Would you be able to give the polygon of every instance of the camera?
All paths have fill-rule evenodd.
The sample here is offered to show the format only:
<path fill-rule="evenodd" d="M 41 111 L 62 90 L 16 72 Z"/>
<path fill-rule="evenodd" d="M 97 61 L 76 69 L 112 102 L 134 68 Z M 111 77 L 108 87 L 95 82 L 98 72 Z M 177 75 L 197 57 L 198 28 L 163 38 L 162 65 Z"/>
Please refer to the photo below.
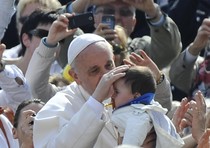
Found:
<path fill-rule="evenodd" d="M 80 27 L 89 26 L 94 25 L 94 20 L 93 13 L 89 12 L 88 13 L 84 13 L 76 15 L 70 18 L 69 19 L 69 29 L 72 29 Z"/>

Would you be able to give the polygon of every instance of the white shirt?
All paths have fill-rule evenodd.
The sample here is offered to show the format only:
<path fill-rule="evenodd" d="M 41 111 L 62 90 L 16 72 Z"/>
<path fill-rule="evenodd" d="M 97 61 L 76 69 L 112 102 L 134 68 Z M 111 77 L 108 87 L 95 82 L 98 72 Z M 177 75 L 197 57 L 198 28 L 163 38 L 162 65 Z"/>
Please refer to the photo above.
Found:
<path fill-rule="evenodd" d="M 157 135 L 156 146 L 156 148 L 161 148 L 165 147 L 176 148 L 184 146 L 184 142 L 181 138 L 176 132 L 176 130 L 174 126 L 170 120 L 165 114 L 167 110 L 161 107 L 161 105 L 157 102 L 153 101 L 150 105 L 136 104 L 132 104 L 132 105 L 120 108 L 114 111 L 111 119 L 112 123 L 116 126 L 118 131 L 120 135 L 120 137 L 123 137 L 123 141 L 122 144 L 125 144 L 135 146 L 141 146 L 143 143 L 148 133 L 149 133 L 153 126 Z"/>

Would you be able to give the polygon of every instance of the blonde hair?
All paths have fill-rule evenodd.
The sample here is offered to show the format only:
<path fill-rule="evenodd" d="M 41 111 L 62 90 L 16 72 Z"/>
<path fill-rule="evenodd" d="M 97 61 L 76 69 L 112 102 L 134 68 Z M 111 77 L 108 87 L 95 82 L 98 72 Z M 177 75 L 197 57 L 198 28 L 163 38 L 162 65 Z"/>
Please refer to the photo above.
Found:
<path fill-rule="evenodd" d="M 129 59 L 128 56 L 129 58 L 129 54 L 127 46 L 128 38 L 128 37 L 125 30 L 122 26 L 116 25 L 115 28 L 116 32 L 118 36 L 118 42 L 120 43 L 115 44 L 116 43 L 112 44 L 113 46 L 114 47 L 114 44 L 118 46 L 119 46 L 121 50 L 120 55 L 120 61 L 121 65 L 123 63 L 123 59 Z M 113 51 L 114 49 L 113 47 Z"/>
<path fill-rule="evenodd" d="M 127 48 L 127 44 L 128 36 L 126 35 L 126 31 L 125 30 L 122 26 L 118 25 L 116 25 L 115 28 L 117 34 L 122 46 L 126 49 Z"/>
<path fill-rule="evenodd" d="M 17 7 L 16 18 L 16 23 L 20 22 L 19 21 L 19 19 L 20 17 L 27 5 L 34 3 L 37 3 L 41 5 L 42 7 L 42 9 L 49 9 L 51 11 L 55 10 L 61 7 L 62 6 L 60 2 L 57 0 L 20 0 L 18 3 Z"/>

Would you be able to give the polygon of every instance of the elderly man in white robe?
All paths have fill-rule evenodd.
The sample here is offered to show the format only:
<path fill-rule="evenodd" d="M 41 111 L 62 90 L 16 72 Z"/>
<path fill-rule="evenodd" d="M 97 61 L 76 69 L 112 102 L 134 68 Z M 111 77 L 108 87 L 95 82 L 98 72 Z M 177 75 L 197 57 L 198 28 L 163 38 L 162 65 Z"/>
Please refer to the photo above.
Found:
<path fill-rule="evenodd" d="M 66 89 L 56 93 L 56 95 L 50 99 L 37 115 L 36 115 L 34 123 L 33 132 L 34 147 L 48 147 L 53 148 L 59 147 L 66 148 L 64 147 L 79 148 L 110 148 L 117 145 L 117 136 L 112 125 L 108 122 L 110 110 L 106 112 L 103 102 L 110 97 L 113 90 L 112 87 L 112 83 L 124 75 L 124 71 L 128 69 L 129 65 L 124 65 L 119 67 L 115 67 L 113 57 L 114 59 L 112 48 L 108 42 L 103 38 L 94 34 L 86 34 L 79 36 L 71 42 L 68 52 L 68 64 L 70 64 L 72 68 L 69 72 L 75 81 L 69 85 Z M 68 17 L 71 17 L 70 13 L 60 16 L 53 24 L 50 29 L 48 36 L 42 40 L 37 50 L 43 49 L 43 51 L 51 49 L 55 51 L 59 48 L 59 43 L 57 42 L 70 34 L 75 30 L 68 30 Z M 157 87 L 156 98 L 159 102 L 170 109 L 171 107 L 171 102 L 172 98 L 169 83 L 162 75 L 160 71 L 150 59 L 144 59 L 135 54 L 131 54 L 131 59 L 134 63 L 140 65 L 145 64 L 150 65 L 156 77 L 156 81 L 161 81 Z M 41 58 L 48 58 L 45 56 L 38 56 Z M 39 66 L 43 67 L 44 63 Z"/>

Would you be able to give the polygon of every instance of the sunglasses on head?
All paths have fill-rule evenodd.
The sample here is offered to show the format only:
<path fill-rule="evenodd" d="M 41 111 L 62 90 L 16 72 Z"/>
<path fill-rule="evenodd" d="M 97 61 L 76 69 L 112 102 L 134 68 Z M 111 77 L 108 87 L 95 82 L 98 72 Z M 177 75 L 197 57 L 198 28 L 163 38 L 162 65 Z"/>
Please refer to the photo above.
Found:
<path fill-rule="evenodd" d="M 103 7 L 102 9 L 98 8 L 98 10 L 96 9 L 95 13 L 97 14 L 98 13 L 102 13 L 108 15 L 115 15 L 116 11 L 118 11 L 118 14 L 121 16 L 127 17 L 132 16 L 134 15 L 134 11 L 130 10 L 132 9 L 126 8 L 120 8 L 117 10 L 114 9 L 109 7 Z"/>
<path fill-rule="evenodd" d="M 49 36 L 48 35 L 48 33 L 49 31 L 42 29 L 34 29 L 30 31 L 29 30 L 29 34 L 32 34 L 30 35 L 34 36 L 41 38 Z"/>

